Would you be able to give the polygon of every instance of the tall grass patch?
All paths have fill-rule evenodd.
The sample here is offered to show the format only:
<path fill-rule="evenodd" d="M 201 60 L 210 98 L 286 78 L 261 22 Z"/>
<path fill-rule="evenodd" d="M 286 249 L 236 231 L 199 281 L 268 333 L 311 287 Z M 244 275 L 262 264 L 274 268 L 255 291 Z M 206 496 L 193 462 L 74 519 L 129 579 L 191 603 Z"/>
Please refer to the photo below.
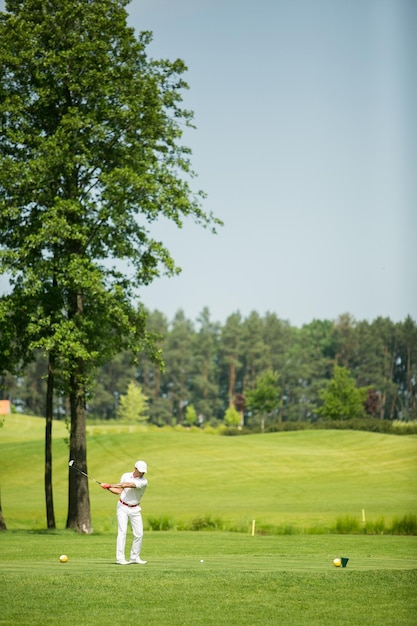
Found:
<path fill-rule="evenodd" d="M 402 535 L 417 535 L 417 516 L 412 514 L 411 515 L 407 515 L 402 518 L 394 518 L 391 529 L 392 533 Z"/>

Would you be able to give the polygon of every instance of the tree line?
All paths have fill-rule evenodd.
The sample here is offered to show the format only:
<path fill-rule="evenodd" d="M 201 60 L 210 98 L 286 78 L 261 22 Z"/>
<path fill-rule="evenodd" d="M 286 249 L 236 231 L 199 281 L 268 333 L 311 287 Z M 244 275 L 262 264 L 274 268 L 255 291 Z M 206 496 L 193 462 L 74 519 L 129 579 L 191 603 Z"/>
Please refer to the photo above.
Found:
<path fill-rule="evenodd" d="M 122 350 L 99 369 L 87 403 L 87 414 L 90 419 L 113 420 L 120 416 L 120 403 L 132 383 L 137 383 L 147 400 L 146 420 L 158 426 L 179 424 L 216 425 L 228 420 L 225 414 L 232 405 L 242 416 L 242 422 L 248 427 L 258 425 L 261 419 L 269 422 L 314 421 L 323 415 L 324 393 L 333 379 L 335 366 L 346 369 L 358 389 L 365 389 L 364 414 L 382 420 L 417 420 L 417 323 L 409 316 L 402 322 L 393 323 L 390 319 L 379 317 L 372 321 L 357 321 L 346 313 L 335 320 L 315 320 L 298 328 L 271 312 L 261 317 L 255 310 L 245 318 L 238 312 L 231 314 L 223 324 L 211 320 L 209 308 L 205 308 L 196 321 L 189 320 L 181 309 L 170 322 L 160 311 L 147 312 L 147 325 L 163 355 L 163 368 L 145 353 L 138 353 L 135 360 L 128 351 Z M 44 415 L 47 363 L 40 352 L 21 377 L 6 376 L 4 389 L 23 412 L 36 415 Z M 276 394 L 272 408 L 265 417 L 256 407 L 253 394 L 268 372 L 276 372 Z M 68 417 L 69 405 L 64 393 L 55 395 L 55 418 Z"/>

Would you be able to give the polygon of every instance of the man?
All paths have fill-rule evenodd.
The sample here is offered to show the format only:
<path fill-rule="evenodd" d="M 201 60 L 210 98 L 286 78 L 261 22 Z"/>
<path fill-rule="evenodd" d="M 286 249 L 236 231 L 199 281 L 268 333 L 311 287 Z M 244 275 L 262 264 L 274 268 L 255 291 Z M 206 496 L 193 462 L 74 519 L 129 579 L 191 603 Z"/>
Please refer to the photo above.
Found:
<path fill-rule="evenodd" d="M 143 538 L 143 524 L 141 512 L 140 502 L 148 484 L 148 482 L 144 475 L 147 471 L 147 465 L 145 461 L 140 460 L 135 463 L 134 471 L 123 474 L 119 484 L 114 484 L 102 483 L 102 488 L 120 496 L 117 505 L 117 511 L 118 531 L 116 547 L 116 561 L 118 565 L 137 564 L 146 564 L 147 561 L 142 560 L 140 556 Z M 129 520 L 131 525 L 133 534 L 133 540 L 130 555 L 130 562 L 125 559 L 125 549 L 127 529 Z"/>

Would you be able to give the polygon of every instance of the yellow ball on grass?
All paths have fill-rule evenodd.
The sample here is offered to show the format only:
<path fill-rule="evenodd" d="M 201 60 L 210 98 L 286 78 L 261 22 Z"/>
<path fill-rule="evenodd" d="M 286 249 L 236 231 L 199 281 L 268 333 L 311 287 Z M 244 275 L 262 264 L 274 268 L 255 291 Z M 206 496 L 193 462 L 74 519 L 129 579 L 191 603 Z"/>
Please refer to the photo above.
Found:
<path fill-rule="evenodd" d="M 68 556 L 64 554 L 62 555 L 61 555 L 59 559 L 61 563 L 66 563 L 68 560 Z"/>
<path fill-rule="evenodd" d="M 340 567 L 341 565 L 341 559 L 339 558 L 335 558 L 333 561 L 333 565 L 336 567 Z"/>

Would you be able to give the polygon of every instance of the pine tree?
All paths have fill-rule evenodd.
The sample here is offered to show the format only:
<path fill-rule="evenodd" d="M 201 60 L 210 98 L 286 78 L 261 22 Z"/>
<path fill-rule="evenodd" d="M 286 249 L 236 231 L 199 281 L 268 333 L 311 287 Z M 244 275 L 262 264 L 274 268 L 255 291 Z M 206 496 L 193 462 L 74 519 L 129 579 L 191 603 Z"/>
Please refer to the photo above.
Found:
<path fill-rule="evenodd" d="M 148 418 L 148 398 L 143 394 L 141 386 L 133 381 L 129 383 L 126 395 L 121 395 L 117 412 L 117 417 L 123 421 L 130 422 L 145 422 Z"/>

